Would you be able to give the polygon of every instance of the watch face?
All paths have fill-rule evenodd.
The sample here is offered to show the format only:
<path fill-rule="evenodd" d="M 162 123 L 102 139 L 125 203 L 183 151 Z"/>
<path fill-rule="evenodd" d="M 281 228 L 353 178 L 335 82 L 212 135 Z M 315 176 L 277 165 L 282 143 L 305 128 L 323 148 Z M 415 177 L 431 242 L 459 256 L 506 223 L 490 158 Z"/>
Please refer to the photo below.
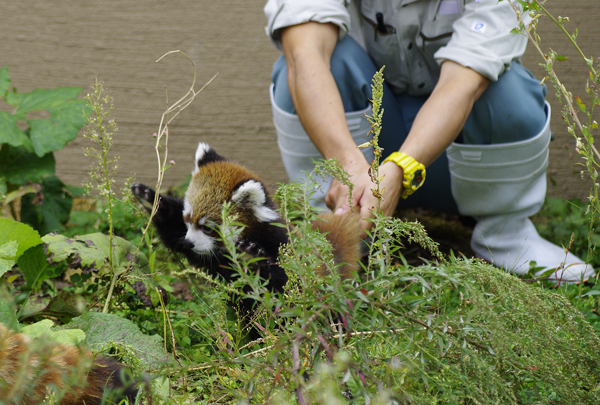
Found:
<path fill-rule="evenodd" d="M 423 174 L 423 170 L 417 170 L 416 172 L 415 170 L 414 176 L 412 182 L 412 186 L 415 190 L 416 189 L 422 185 L 424 181 Z"/>

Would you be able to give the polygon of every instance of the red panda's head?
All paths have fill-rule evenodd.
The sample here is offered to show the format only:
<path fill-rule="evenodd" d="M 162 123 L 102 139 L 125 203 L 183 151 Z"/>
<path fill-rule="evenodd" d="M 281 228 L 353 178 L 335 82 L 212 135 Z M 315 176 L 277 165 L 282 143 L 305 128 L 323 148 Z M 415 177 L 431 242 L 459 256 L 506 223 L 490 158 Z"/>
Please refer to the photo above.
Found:
<path fill-rule="evenodd" d="M 209 254 L 219 248 L 217 237 L 214 227 L 221 224 L 221 212 L 223 204 L 228 201 L 233 202 L 232 214 L 237 215 L 237 221 L 246 227 L 241 236 L 248 232 L 259 224 L 273 222 L 279 219 L 279 215 L 275 210 L 275 206 L 268 197 L 264 186 L 257 176 L 244 167 L 228 161 L 219 155 L 207 143 L 200 143 L 195 154 L 195 167 L 192 173 L 192 178 L 185 196 L 183 217 L 188 229 L 186 236 L 186 240 L 194 245 L 193 250 L 200 254 Z"/>

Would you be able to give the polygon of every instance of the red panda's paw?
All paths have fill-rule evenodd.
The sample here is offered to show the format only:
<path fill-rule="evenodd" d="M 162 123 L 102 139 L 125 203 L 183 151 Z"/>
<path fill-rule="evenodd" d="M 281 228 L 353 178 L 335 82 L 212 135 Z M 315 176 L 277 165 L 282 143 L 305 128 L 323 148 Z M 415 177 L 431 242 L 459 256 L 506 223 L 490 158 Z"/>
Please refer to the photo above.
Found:
<path fill-rule="evenodd" d="M 253 242 L 241 239 L 236 242 L 236 247 L 239 251 L 244 252 L 254 257 L 267 257 L 267 254 L 265 250 L 257 245 Z"/>
<path fill-rule="evenodd" d="M 148 187 L 140 183 L 132 184 L 130 188 L 132 193 L 138 200 L 147 211 L 151 212 L 155 197 L 155 192 Z"/>

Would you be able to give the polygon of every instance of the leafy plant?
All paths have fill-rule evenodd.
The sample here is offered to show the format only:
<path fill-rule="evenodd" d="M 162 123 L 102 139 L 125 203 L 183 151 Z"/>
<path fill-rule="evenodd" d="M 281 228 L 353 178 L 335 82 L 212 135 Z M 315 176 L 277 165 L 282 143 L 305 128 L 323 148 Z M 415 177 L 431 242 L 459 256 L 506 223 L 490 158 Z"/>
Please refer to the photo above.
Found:
<path fill-rule="evenodd" d="M 62 149 L 69 141 L 73 140 L 86 121 L 84 114 L 86 107 L 85 101 L 76 99 L 81 92 L 79 87 L 64 87 L 56 89 L 37 89 L 27 93 L 19 93 L 14 89 L 10 91 L 11 83 L 7 68 L 0 68 L 0 96 L 8 106 L 14 107 L 10 112 L 0 110 L 0 201 L 5 201 L 2 205 L 9 205 L 13 217 L 31 225 L 42 234 L 61 229 L 67 219 L 72 206 L 72 195 L 80 195 L 80 188 L 67 186 L 55 176 L 55 162 L 53 152 Z M 17 197 L 21 197 L 21 208 L 19 213 L 14 202 Z M 37 186 L 31 187 L 34 182 Z"/>
<path fill-rule="evenodd" d="M 542 236 L 549 240 L 556 241 L 566 247 L 570 247 L 571 252 L 587 261 L 596 268 L 600 268 L 600 259 L 595 254 L 589 255 L 589 240 L 593 246 L 597 246 L 600 242 L 600 235 L 594 232 L 590 235 L 590 231 L 589 227 L 590 221 L 590 213 L 587 209 L 587 204 L 577 199 L 565 200 L 557 198 L 548 198 L 536 219 L 536 227 Z"/>
<path fill-rule="evenodd" d="M 570 34 L 564 24 L 569 21 L 569 17 L 560 17 L 556 18 L 544 7 L 545 1 L 534 0 L 528 1 L 516 0 L 521 4 L 522 10 L 512 3 L 519 21 L 519 27 L 514 29 L 514 33 L 527 35 L 530 40 L 544 60 L 540 65 L 545 69 L 547 75 L 542 82 L 549 80 L 553 85 L 557 99 L 563 108 L 562 116 L 567 125 L 567 130 L 575 139 L 575 151 L 583 157 L 580 165 L 584 167 L 592 181 L 588 203 L 585 212 L 589 220 L 588 227 L 587 249 L 589 258 L 593 257 L 596 249 L 593 236 L 595 228 L 600 220 L 600 200 L 598 196 L 600 185 L 598 178 L 598 169 L 600 162 L 600 154 L 594 144 L 594 134 L 598 129 L 598 124 L 594 118 L 595 107 L 600 105 L 600 58 L 587 57 L 577 43 L 578 30 Z M 542 50 L 540 37 L 537 33 L 537 23 L 541 17 L 548 17 L 563 33 L 576 50 L 588 69 L 589 75 L 585 89 L 589 102 L 585 103 L 579 96 L 575 96 L 563 84 L 553 68 L 556 61 L 564 61 L 569 59 L 558 54 L 551 48 L 547 51 Z M 526 12 L 532 17 L 532 21 L 529 25 L 524 22 L 523 17 Z M 582 169 L 581 176 L 585 175 Z M 584 115 L 582 120 L 579 115 Z"/>
<path fill-rule="evenodd" d="M 197 342 L 183 343 L 186 355 L 195 347 L 201 348 L 186 362 L 163 371 L 174 376 L 185 376 L 197 393 L 191 398 L 179 390 L 180 397 L 205 403 L 223 402 L 304 404 L 313 403 L 594 403 L 598 400 L 595 388 L 600 374 L 600 367 L 595 351 L 600 341 L 581 313 L 562 296 L 527 284 L 489 265 L 474 260 L 441 257 L 434 242 L 430 240 L 419 225 L 375 215 L 372 247 L 362 276 L 343 284 L 335 273 L 330 247 L 321 235 L 311 231 L 310 223 L 314 215 L 306 191 L 310 185 L 292 183 L 281 187 L 277 193 L 281 214 L 288 224 L 290 243 L 280 251 L 280 263 L 290 278 L 285 295 L 267 292 L 264 283 L 252 270 L 255 263 L 235 248 L 234 238 L 240 231 L 226 204 L 223 209 L 219 235 L 227 248 L 239 280 L 229 285 L 202 275 L 217 309 L 224 307 L 223 297 L 233 293 L 260 301 L 260 311 L 252 319 L 241 321 L 252 329 L 240 334 L 211 307 L 197 306 L 195 312 L 184 316 L 190 324 L 207 325 L 200 335 L 174 334 L 175 339 L 192 336 Z M 402 244 L 412 238 L 432 251 L 438 261 L 417 267 L 407 265 L 402 256 Z M 315 268 L 331 268 L 331 273 L 324 277 L 315 276 Z M 174 320 L 181 319 L 181 306 L 169 306 L 178 313 L 172 315 Z M 321 170 L 335 173 L 336 165 L 327 164 Z M 198 288 L 198 296 L 206 296 L 204 291 Z"/>
<path fill-rule="evenodd" d="M 93 166 L 90 174 L 91 180 L 86 187 L 88 194 L 96 191 L 99 196 L 104 198 L 106 202 L 106 212 L 108 216 L 108 232 L 109 242 L 107 251 L 108 255 L 108 268 L 111 281 L 104 307 L 102 312 L 107 313 L 109 308 L 115 285 L 119 274 L 116 270 L 114 256 L 114 237 L 112 212 L 116 197 L 113 187 L 115 181 L 113 177 L 117 169 L 118 157 L 110 155 L 113 135 L 117 130 L 116 122 L 110 116 L 113 105 L 111 96 L 104 94 L 103 84 L 96 79 L 91 92 L 86 97 L 93 114 L 87 115 L 87 126 L 84 136 L 93 142 L 93 146 L 86 148 L 85 152 L 86 156 L 92 157 L 97 164 Z"/>
<path fill-rule="evenodd" d="M 86 313 L 77 318 L 85 307 L 94 308 L 94 301 L 83 304 L 79 293 L 86 299 L 99 297 L 107 293 L 103 310 L 107 311 L 114 295 L 118 294 L 119 311 L 135 319 L 136 304 L 129 299 L 134 295 L 146 304 L 161 307 L 165 313 L 165 296 L 154 281 L 162 277 L 150 274 L 154 269 L 157 251 L 151 250 L 150 259 L 129 241 L 115 235 L 121 233 L 142 245 L 152 246 L 152 232 L 140 234 L 139 222 L 130 221 L 126 201 L 117 199 L 113 186 L 117 160 L 109 155 L 116 124 L 109 116 L 112 105 L 110 98 L 104 95 L 102 85 L 97 82 L 88 98 L 89 107 L 85 109 L 85 118 L 89 123 L 87 136 L 97 143 L 86 151 L 88 155 L 96 158 L 99 164 L 92 173 L 92 184 L 87 190 L 96 190 L 98 212 L 73 218 L 72 222 L 82 226 L 71 237 L 49 232 L 60 227 L 67 221 L 72 202 L 70 194 L 57 201 L 51 198 L 51 193 L 64 186 L 56 178 L 47 175 L 54 172 L 54 160 L 51 152 L 43 154 L 41 162 L 50 163 L 42 168 L 38 186 L 25 182 L 26 177 L 31 179 L 40 162 L 14 159 L 0 161 L 0 206 L 12 208 L 13 218 L 31 222 L 40 232 L 10 218 L 0 219 L 0 277 L 11 271 L 10 277 L 0 279 L 0 285 L 11 287 L 11 295 L 16 296 L 16 301 L 7 297 L 0 298 L 0 321 L 15 329 L 21 328 L 18 320 L 26 321 L 47 317 L 66 323 L 72 328 L 89 332 L 86 343 L 99 351 L 116 351 L 138 370 L 157 366 L 168 357 L 160 344 L 160 338 L 144 336 L 132 322 L 115 315 L 108 314 Z M 5 159 L 19 140 L 18 150 L 35 154 L 50 146 L 40 142 L 39 130 L 45 127 L 27 113 L 43 108 L 51 114 L 52 126 L 67 126 L 69 106 L 59 106 L 60 97 L 74 92 L 35 91 L 23 99 L 7 92 L 10 82 L 7 69 L 1 69 L 0 74 L 0 93 L 6 96 L 7 103 L 17 107 L 12 114 L 2 113 L 0 124 L 1 155 Z M 42 199 L 37 210 L 16 209 L 19 201 L 25 206 L 32 192 Z M 32 325 L 32 331 L 54 334 L 49 325 L 54 323 L 46 319 Z M 58 291 L 56 278 L 64 275 L 70 284 Z M 190 102 L 198 92 L 192 88 L 190 100 L 182 100 L 174 106 L 175 110 Z M 25 118 L 29 126 L 19 139 L 19 127 L 11 124 L 25 125 Z M 105 230 L 107 234 L 92 232 L 93 228 Z M 39 294 L 34 297 L 35 305 L 28 300 L 33 293 Z M 144 330 L 161 331 L 156 325 Z M 116 224 L 120 219 L 128 226 Z M 83 117 L 84 108 L 79 108 L 79 113 Z M 38 297 L 45 292 L 51 297 Z M 20 273 L 24 283 L 16 279 Z M 18 158 L 26 159 L 26 155 L 22 154 Z M 46 133 L 53 135 L 51 131 L 46 128 Z M 82 105 L 79 99 L 75 104 Z"/>

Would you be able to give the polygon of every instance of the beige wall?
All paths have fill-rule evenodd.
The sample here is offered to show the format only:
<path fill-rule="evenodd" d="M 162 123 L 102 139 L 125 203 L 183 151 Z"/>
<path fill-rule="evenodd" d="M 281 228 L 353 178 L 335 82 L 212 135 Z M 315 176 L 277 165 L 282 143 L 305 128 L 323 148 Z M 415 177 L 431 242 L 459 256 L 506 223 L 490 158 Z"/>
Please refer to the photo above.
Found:
<path fill-rule="evenodd" d="M 8 65 L 13 84 L 21 93 L 40 87 L 79 86 L 87 90 L 96 75 L 113 94 L 119 131 L 115 139 L 114 151 L 121 156 L 120 179 L 136 172 L 137 180 L 153 184 L 156 177 L 156 163 L 152 133 L 156 132 L 165 103 L 165 84 L 172 102 L 189 89 L 192 78 L 191 65 L 181 56 L 173 56 L 158 64 L 153 62 L 167 51 L 179 49 L 189 54 L 198 67 L 198 83 L 202 84 L 219 71 L 219 76 L 171 126 L 170 155 L 177 164 L 166 172 L 165 185 L 179 184 L 189 174 L 196 145 L 200 141 L 208 142 L 223 154 L 252 168 L 270 184 L 285 181 L 286 177 L 277 149 L 268 95 L 271 66 L 279 55 L 264 33 L 263 0 L 173 1 L 146 0 L 138 2 L 112 0 L 77 2 L 58 0 L 43 2 L 1 0 L 0 7 L 3 16 L 0 34 L 0 66 Z M 574 173 L 573 141 L 561 122 L 553 95 L 550 95 L 555 111 L 552 129 L 558 138 L 552 145 L 550 175 L 556 186 L 550 185 L 551 194 L 567 197 L 585 196 L 586 187 Z M 557 15 L 571 15 L 571 29 L 579 27 L 581 47 L 588 53 L 597 52 L 600 35 L 600 8 L 595 0 L 550 1 L 548 5 Z M 559 72 L 575 94 L 582 96 L 586 70 L 557 31 L 543 20 L 542 31 L 545 46 L 551 46 L 572 59 L 559 65 Z M 80 137 L 58 154 L 57 173 L 68 183 L 79 184 L 85 179 L 89 163 L 83 155 L 82 148 L 86 141 Z M 530 48 L 524 63 L 542 77 L 541 70 L 536 65 L 541 59 Z"/>

